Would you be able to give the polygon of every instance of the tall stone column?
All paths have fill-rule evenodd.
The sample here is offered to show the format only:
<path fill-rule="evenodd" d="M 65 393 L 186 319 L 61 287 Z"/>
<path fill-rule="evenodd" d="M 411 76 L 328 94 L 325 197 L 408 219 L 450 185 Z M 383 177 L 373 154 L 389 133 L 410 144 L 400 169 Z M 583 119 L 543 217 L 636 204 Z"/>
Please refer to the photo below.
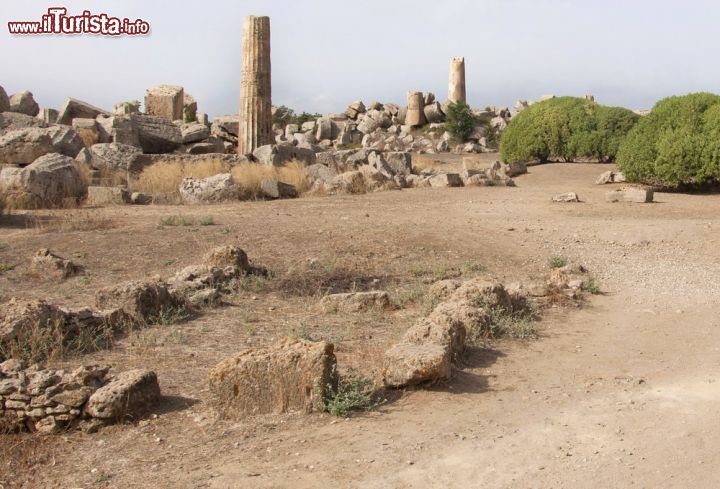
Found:
<path fill-rule="evenodd" d="M 241 80 L 241 90 L 239 115 L 238 154 L 245 154 L 250 153 L 259 147 L 274 142 L 272 130 L 271 73 L 270 20 L 267 16 L 260 17 L 249 16 L 243 19 L 243 54 Z"/>
<path fill-rule="evenodd" d="M 461 102 L 466 103 L 466 94 L 465 71 L 465 62 L 463 57 L 456 57 L 451 59 L 450 66 L 449 83 L 448 100 L 451 102 Z"/>

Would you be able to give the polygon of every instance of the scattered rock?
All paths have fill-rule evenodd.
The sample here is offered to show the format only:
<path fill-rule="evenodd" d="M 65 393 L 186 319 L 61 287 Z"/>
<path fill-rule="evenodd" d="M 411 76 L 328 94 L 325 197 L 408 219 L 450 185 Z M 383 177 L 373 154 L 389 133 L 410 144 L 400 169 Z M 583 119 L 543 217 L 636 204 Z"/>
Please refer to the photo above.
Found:
<path fill-rule="evenodd" d="M 31 264 L 31 268 L 35 271 L 43 275 L 48 275 L 55 279 L 65 280 L 82 272 L 82 267 L 76 265 L 71 261 L 54 254 L 49 249 L 40 249 L 33 258 Z"/>
<path fill-rule="evenodd" d="M 624 173 L 616 171 L 606 171 L 598 177 L 595 183 L 596 185 L 600 185 L 612 183 L 623 183 L 626 181 Z"/>
<path fill-rule="evenodd" d="M 147 115 L 161 117 L 171 121 L 182 120 L 184 115 L 184 90 L 182 86 L 160 85 L 147 90 L 145 96 L 145 111 Z"/>
<path fill-rule="evenodd" d="M 48 134 L 47 129 L 32 127 L 5 132 L 0 138 L 0 161 L 5 164 L 30 164 L 38 158 L 54 151 L 52 139 Z"/>
<path fill-rule="evenodd" d="M 133 114 L 129 117 L 136 130 L 140 147 L 141 147 L 144 153 L 156 154 L 161 153 L 170 153 L 179 147 L 182 143 L 182 134 L 180 128 L 171 121 L 163 117 L 137 114 Z"/>
<path fill-rule="evenodd" d="M 0 86 L 0 113 L 11 110 L 10 109 L 10 105 L 9 98 L 6 92 L 2 86 Z"/>
<path fill-rule="evenodd" d="M 203 263 L 207 266 L 223 269 L 229 267 L 234 267 L 242 271 L 246 271 L 250 269 L 248 257 L 245 251 L 240 248 L 240 247 L 232 245 L 227 245 L 216 248 L 207 254 L 203 259 Z"/>
<path fill-rule="evenodd" d="M 85 196 L 87 192 L 87 187 L 74 165 L 72 158 L 55 153 L 51 153 L 36 159 L 33 163 L 22 169 L 19 176 L 19 181 L 13 189 L 7 190 L 8 198 L 12 200 L 16 208 L 44 208 L 63 207 L 69 205 L 77 205 Z"/>
<path fill-rule="evenodd" d="M 291 198 L 298 198 L 298 193 L 296 189 L 293 185 L 275 180 L 270 180 L 266 179 L 261 181 L 261 192 L 263 196 L 270 199 Z"/>
<path fill-rule="evenodd" d="M 429 183 L 431 187 L 460 187 L 464 186 L 463 182 L 459 174 L 455 173 L 442 173 L 429 178 Z"/>
<path fill-rule="evenodd" d="M 74 118 L 79 118 L 94 119 L 101 115 L 109 116 L 112 115 L 103 110 L 93 106 L 85 102 L 72 98 L 68 98 L 60 111 L 57 121 L 58 124 L 71 125 Z"/>
<path fill-rule="evenodd" d="M 567 203 L 572 202 L 580 202 L 580 201 L 576 193 L 572 192 L 568 192 L 570 193 L 560 194 L 553 196 L 552 201 L 555 202 Z"/>
<path fill-rule="evenodd" d="M 117 421 L 129 419 L 136 420 L 151 410 L 159 400 L 161 395 L 159 386 L 155 372 L 144 370 L 131 370 L 119 374 L 111 382 L 94 392 L 90 397 L 85 406 L 85 413 L 95 418 Z"/>

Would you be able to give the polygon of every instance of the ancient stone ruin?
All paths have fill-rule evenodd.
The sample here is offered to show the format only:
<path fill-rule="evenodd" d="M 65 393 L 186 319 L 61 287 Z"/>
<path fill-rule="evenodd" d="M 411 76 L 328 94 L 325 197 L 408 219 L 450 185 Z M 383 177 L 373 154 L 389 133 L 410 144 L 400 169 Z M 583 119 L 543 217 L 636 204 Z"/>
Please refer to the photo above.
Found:
<path fill-rule="evenodd" d="M 272 131 L 271 74 L 270 29 L 270 17 L 261 17 L 249 16 L 243 20 L 243 51 L 240 108 L 240 125 L 238 137 L 238 154 L 250 154 L 258 147 L 272 143 L 274 139 Z"/>
<path fill-rule="evenodd" d="M 464 57 L 455 57 L 451 59 L 450 65 L 448 99 L 448 100 L 455 103 L 459 102 L 466 103 L 465 63 Z"/>

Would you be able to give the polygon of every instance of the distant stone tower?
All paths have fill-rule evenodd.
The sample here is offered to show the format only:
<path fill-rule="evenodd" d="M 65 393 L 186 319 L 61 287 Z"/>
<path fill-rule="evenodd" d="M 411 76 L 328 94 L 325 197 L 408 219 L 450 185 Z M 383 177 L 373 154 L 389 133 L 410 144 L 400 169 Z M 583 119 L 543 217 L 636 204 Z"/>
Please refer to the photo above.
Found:
<path fill-rule="evenodd" d="M 270 21 L 269 17 L 248 16 L 243 19 L 243 55 L 242 65 L 240 107 L 239 111 L 240 119 L 238 139 L 238 154 L 244 154 L 250 153 L 260 146 L 274 143 L 272 129 L 271 72 Z"/>
<path fill-rule="evenodd" d="M 450 66 L 448 100 L 451 102 L 461 102 L 466 103 L 466 93 L 465 70 L 465 62 L 463 57 L 455 57 L 451 59 Z"/>

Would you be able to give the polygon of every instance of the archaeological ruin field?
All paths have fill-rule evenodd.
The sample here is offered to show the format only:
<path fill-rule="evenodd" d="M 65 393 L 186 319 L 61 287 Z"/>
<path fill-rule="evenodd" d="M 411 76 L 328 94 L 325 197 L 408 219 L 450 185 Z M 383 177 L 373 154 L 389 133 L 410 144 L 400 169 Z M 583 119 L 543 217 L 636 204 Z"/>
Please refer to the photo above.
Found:
<path fill-rule="evenodd" d="M 334 114 L 307 113 L 274 102 L 269 17 L 243 18 L 239 107 L 211 115 L 184 85 L 156 85 L 140 98 L 105 107 L 72 97 L 56 108 L 40 107 L 31 89 L 10 93 L 0 86 L 0 488 L 479 488 L 718 487 L 718 369 L 720 273 L 720 96 L 705 91 L 664 98 L 645 111 L 605 105 L 592 94 L 540 96 L 505 106 L 474 107 L 468 103 L 465 57 L 448 59 L 448 94 L 413 88 L 393 102 L 356 99 Z"/>

